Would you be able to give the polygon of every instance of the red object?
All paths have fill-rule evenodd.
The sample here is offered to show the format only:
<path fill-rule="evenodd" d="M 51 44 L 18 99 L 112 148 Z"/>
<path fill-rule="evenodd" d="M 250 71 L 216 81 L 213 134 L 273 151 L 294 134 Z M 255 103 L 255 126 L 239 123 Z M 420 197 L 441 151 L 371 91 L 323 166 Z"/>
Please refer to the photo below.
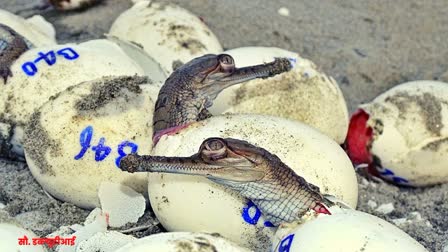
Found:
<path fill-rule="evenodd" d="M 350 120 L 349 127 L 345 144 L 345 149 L 349 157 L 354 165 L 364 164 L 368 164 L 369 166 L 373 164 L 373 158 L 370 152 L 369 147 L 372 141 L 373 137 L 373 129 L 366 124 L 370 116 L 362 109 L 358 109 L 352 116 Z"/>
<path fill-rule="evenodd" d="M 157 132 L 153 135 L 153 145 L 156 145 L 159 140 L 162 136 L 166 134 L 169 135 L 173 135 L 177 133 L 179 131 L 189 126 L 192 123 L 188 123 L 183 125 L 177 126 L 176 126 L 164 129 Z"/>
<path fill-rule="evenodd" d="M 315 207 L 313 209 L 316 213 L 320 213 L 324 214 L 331 215 L 331 213 L 325 205 L 319 202 L 317 202 Z"/>

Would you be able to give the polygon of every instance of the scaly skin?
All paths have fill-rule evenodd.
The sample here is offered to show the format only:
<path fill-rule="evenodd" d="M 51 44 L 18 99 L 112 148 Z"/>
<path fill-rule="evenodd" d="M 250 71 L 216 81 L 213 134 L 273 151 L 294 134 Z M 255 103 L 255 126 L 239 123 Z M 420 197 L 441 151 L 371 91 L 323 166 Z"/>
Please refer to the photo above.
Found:
<path fill-rule="evenodd" d="M 6 25 L 0 24 L 0 77 L 3 78 L 5 85 L 7 83 L 7 79 L 13 75 L 10 69 L 11 65 L 26 51 L 31 47 L 31 44 L 24 38 L 22 36 Z"/>
<path fill-rule="evenodd" d="M 165 82 L 159 93 L 155 108 L 153 119 L 153 125 L 154 131 L 153 140 L 155 144 L 163 134 L 169 134 L 175 132 L 191 123 L 205 119 L 211 116 L 207 109 L 213 104 L 213 101 L 220 92 L 229 86 L 248 81 L 257 78 L 267 78 L 290 70 L 292 66 L 289 60 L 285 58 L 278 58 L 271 63 L 241 68 L 235 68 L 234 59 L 229 55 L 224 54 L 216 55 L 209 54 L 197 58 L 176 69 Z"/>
<path fill-rule="evenodd" d="M 282 223 L 290 223 L 301 218 L 310 208 L 319 213 L 331 214 L 323 203 L 332 204 L 325 200 L 317 187 L 307 182 L 303 177 L 299 176 L 276 156 L 263 149 L 250 144 L 245 141 L 228 138 L 209 138 L 204 141 L 197 153 L 189 157 L 170 157 L 129 155 L 122 159 L 120 166 L 122 170 L 130 172 L 160 172 L 203 176 L 217 183 L 237 191 L 243 196 L 254 202 L 269 221 L 277 226 Z"/>

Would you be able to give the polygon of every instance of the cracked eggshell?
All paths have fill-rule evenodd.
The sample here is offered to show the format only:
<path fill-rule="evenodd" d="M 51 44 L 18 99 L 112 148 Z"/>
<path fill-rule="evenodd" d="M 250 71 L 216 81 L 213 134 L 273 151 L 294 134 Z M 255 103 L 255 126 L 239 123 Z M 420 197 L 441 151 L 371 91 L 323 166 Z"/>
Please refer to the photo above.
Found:
<path fill-rule="evenodd" d="M 149 1 L 137 1 L 133 7 L 123 13 L 116 19 L 111 28 L 109 33 L 124 40 L 127 40 L 139 45 L 152 57 L 161 64 L 164 69 L 170 74 L 173 70 L 173 63 L 181 62 L 185 63 L 194 58 L 207 54 L 222 53 L 222 47 L 216 37 L 201 19 L 188 11 L 174 4 L 157 3 L 153 3 Z"/>
<path fill-rule="evenodd" d="M 103 212 L 108 214 L 109 218 L 108 224 L 112 227 L 119 227 L 123 226 L 128 223 L 136 223 L 138 220 L 144 213 L 146 207 L 146 203 L 145 199 L 142 194 L 135 191 L 131 188 L 121 184 L 117 184 L 108 182 L 101 182 L 98 195 Z"/>
<path fill-rule="evenodd" d="M 149 84 L 146 77 L 106 77 L 76 85 L 56 95 L 33 114 L 26 129 L 24 143 L 25 155 L 30 171 L 42 187 L 53 196 L 63 201 L 70 202 L 82 208 L 93 208 L 99 206 L 98 191 L 100 184 L 104 181 L 122 184 L 130 187 L 138 192 L 146 194 L 147 180 L 145 174 L 132 174 L 124 173 L 118 168 L 117 164 L 124 155 L 133 151 L 150 154 L 152 146 L 152 119 L 154 103 L 158 93 L 158 86 Z"/>
<path fill-rule="evenodd" d="M 247 252 L 251 251 L 226 240 L 218 235 L 201 233 L 179 232 L 171 232 L 169 233 L 161 233 L 142 238 L 131 242 L 117 250 L 114 252 L 144 252 L 148 251 L 167 252 L 174 252 L 183 251 L 187 252 L 200 251 L 229 252 Z"/>
<path fill-rule="evenodd" d="M 298 226 L 291 232 L 283 237 L 280 242 L 275 242 L 275 245 L 271 251 L 278 252 L 284 251 L 295 252 L 315 252 L 313 251 L 326 252 L 340 251 L 349 252 L 356 252 L 360 251 L 367 252 L 375 252 L 379 251 L 386 252 L 428 252 L 425 248 L 403 231 L 388 222 L 377 217 L 363 212 L 350 209 L 341 209 L 337 212 L 332 210 L 333 215 L 321 215 Z"/>
<path fill-rule="evenodd" d="M 414 81 L 399 85 L 385 92 L 369 103 L 361 105 L 360 109 L 367 113 L 364 120 L 360 111 L 351 118 L 351 127 L 347 141 L 358 141 L 360 148 L 368 148 L 368 140 L 357 133 L 363 133 L 365 129 L 371 128 L 372 132 L 370 153 L 367 153 L 376 165 L 374 172 L 383 178 L 398 184 L 414 186 L 426 186 L 441 183 L 448 182 L 448 83 L 434 81 Z M 349 148 L 349 153 L 352 157 L 357 154 L 357 148 Z"/>
<path fill-rule="evenodd" d="M 314 129 L 299 122 L 277 117 L 261 115 L 247 114 L 249 115 L 228 115 L 216 116 L 194 124 L 172 136 L 163 136 L 153 150 L 152 155 L 173 156 L 189 156 L 197 152 L 203 140 L 210 137 L 227 137 L 245 140 L 257 146 L 264 148 L 277 156 L 290 167 L 309 182 L 319 187 L 323 193 L 332 194 L 345 201 L 352 207 L 356 207 L 358 194 L 357 182 L 353 166 L 345 153 L 336 142 Z M 275 228 L 264 226 L 263 217 L 258 216 L 256 207 L 251 206 L 236 192 L 214 183 L 203 177 L 171 174 L 154 173 L 148 175 L 148 189 L 151 205 L 157 217 L 166 229 L 173 231 L 201 231 L 219 233 L 223 236 L 242 245 L 258 251 L 266 251 L 271 247 L 270 240 Z"/>
<path fill-rule="evenodd" d="M 77 252 L 82 252 L 103 251 L 115 251 L 125 245 L 137 240 L 136 238 L 130 235 L 125 235 L 119 232 L 115 231 L 109 231 L 105 232 L 97 233 L 88 239 L 84 241 L 80 242 L 76 249 Z"/>
<path fill-rule="evenodd" d="M 57 44 L 55 37 L 55 30 L 52 24 L 48 23 L 41 15 L 36 15 L 30 18 L 26 19 L 16 15 L 4 10 L 0 9 L 0 23 L 8 26 L 24 37 L 31 42 L 34 46 L 39 47 L 44 46 L 53 45 Z"/>
<path fill-rule="evenodd" d="M 78 84 L 84 81 L 92 80 L 103 76 L 136 75 L 143 75 L 147 73 L 115 43 L 104 39 L 90 41 L 79 44 L 73 44 L 57 45 L 31 49 L 23 54 L 11 67 L 13 75 L 5 85 L 0 85 L 0 124 L 9 124 L 0 128 L 4 128 L 0 135 L 0 143 L 4 149 L 0 156 L 14 156 L 23 157 L 22 136 L 23 129 L 31 114 L 51 97 L 71 86 Z M 67 59 L 57 51 L 70 47 L 78 56 Z M 49 65 L 42 59 L 34 63 L 39 57 L 39 53 L 47 53 L 55 52 L 53 60 L 51 55 L 47 57 L 53 65 Z M 35 65 L 37 72 L 30 77 L 23 69 L 24 64 Z M 66 50 L 62 53 L 74 56 L 73 52 Z"/>
<path fill-rule="evenodd" d="M 348 112 L 345 100 L 341 91 L 335 80 L 321 71 L 310 61 L 301 57 L 296 53 L 273 47 L 242 47 L 224 52 L 234 57 L 236 67 L 242 67 L 271 62 L 277 57 L 288 57 L 294 66 L 292 70 L 267 79 L 257 79 L 230 87 L 221 92 L 215 101 L 213 106 L 209 109 L 212 114 L 231 113 L 248 113 L 272 115 L 300 121 L 319 130 L 339 143 L 344 143 L 348 127 Z"/>

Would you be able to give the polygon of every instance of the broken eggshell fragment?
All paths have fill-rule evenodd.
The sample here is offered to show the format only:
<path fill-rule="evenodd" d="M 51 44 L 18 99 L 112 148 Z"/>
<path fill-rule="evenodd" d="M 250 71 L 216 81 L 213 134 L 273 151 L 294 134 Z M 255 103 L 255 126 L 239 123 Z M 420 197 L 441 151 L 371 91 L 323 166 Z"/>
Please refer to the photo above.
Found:
<path fill-rule="evenodd" d="M 36 15 L 30 18 L 26 19 L 19 16 L 13 14 L 7 11 L 0 9 L 0 24 L 4 24 L 14 30 L 19 34 L 27 39 L 32 44 L 37 47 L 52 45 L 56 44 L 55 34 L 55 30 L 52 24 L 48 23 L 41 15 Z"/>
<path fill-rule="evenodd" d="M 343 143 L 348 129 L 348 112 L 345 100 L 341 91 L 335 80 L 321 71 L 310 61 L 301 57 L 296 53 L 273 47 L 244 47 L 226 51 L 225 53 L 231 55 L 235 60 L 236 67 L 242 67 L 274 61 L 276 57 L 288 57 L 294 66 L 292 70 L 267 79 L 257 79 L 227 88 L 217 96 L 213 106 L 209 109 L 212 114 L 231 113 L 250 113 L 272 115 L 300 121 L 319 130 L 339 143 Z"/>
<path fill-rule="evenodd" d="M 448 158 L 446 154 L 448 150 L 448 123 L 448 83 L 433 81 L 414 81 L 399 85 L 387 91 L 376 98 L 372 102 L 361 105 L 351 118 L 349 130 L 346 142 L 346 148 L 349 155 L 355 165 L 368 166 L 368 171 L 384 179 L 400 185 L 415 186 L 426 186 L 441 183 L 448 181 Z"/>
<path fill-rule="evenodd" d="M 158 76 L 162 80 L 164 75 L 160 69 L 154 68 L 154 73 L 143 68 L 127 54 L 127 50 L 108 40 L 102 39 L 89 41 L 79 44 L 72 44 L 56 45 L 30 49 L 14 62 L 11 68 L 13 76 L 9 78 L 6 85 L 0 85 L 0 157 L 23 158 L 23 149 L 22 145 L 23 129 L 31 114 L 51 97 L 71 86 L 90 80 L 105 76 L 136 75 Z"/>
<path fill-rule="evenodd" d="M 167 252 L 192 251 L 203 251 L 226 252 L 249 252 L 250 250 L 237 245 L 232 242 L 228 241 L 216 234 L 195 233 L 185 232 L 171 232 L 167 233 L 161 233 L 148 236 L 131 242 L 115 251 L 116 252 L 144 252 L 148 251 Z"/>
<path fill-rule="evenodd" d="M 133 7 L 123 13 L 116 19 L 111 28 L 109 33 L 124 40 L 127 40 L 141 46 L 148 54 L 161 64 L 167 73 L 173 72 L 173 65 L 186 63 L 194 58 L 207 54 L 214 54 L 222 52 L 222 48 L 216 37 L 201 19 L 188 11 L 174 4 L 158 3 L 153 3 L 149 1 L 137 1 Z"/>
<path fill-rule="evenodd" d="M 285 227 L 285 230 L 279 229 L 273 241 L 273 247 L 271 251 L 276 252 L 288 251 L 291 252 L 330 252 L 334 251 L 355 252 L 361 251 L 366 252 L 428 252 L 424 247 L 406 233 L 395 226 L 375 216 L 363 212 L 350 209 L 337 209 L 337 207 L 331 207 L 332 215 L 320 215 L 309 219 L 295 227 Z M 292 229 L 284 235 L 285 231 L 289 228 Z"/>
<path fill-rule="evenodd" d="M 129 77 L 122 77 L 105 77 L 73 86 L 53 97 L 32 115 L 25 132 L 24 148 L 27 163 L 32 174 L 43 188 L 53 196 L 63 201 L 70 202 L 82 208 L 93 208 L 99 206 L 98 191 L 102 181 L 106 181 L 125 185 L 140 193 L 146 194 L 147 180 L 144 174 L 123 174 L 118 167 L 119 161 L 128 153 L 136 152 L 149 154 L 152 147 L 152 114 L 159 87 L 146 78 L 137 76 Z"/>
<path fill-rule="evenodd" d="M 356 207 L 358 194 L 356 177 L 352 165 L 344 152 L 336 142 L 314 129 L 299 122 L 272 116 L 248 114 L 249 115 L 227 115 L 217 116 L 192 124 L 175 135 L 163 136 L 153 150 L 152 155 L 161 156 L 190 156 L 198 151 L 202 141 L 210 137 L 216 137 L 242 139 L 250 143 L 263 148 L 276 155 L 287 165 L 308 182 L 320 187 L 322 193 L 332 194 L 342 199 L 352 207 Z M 150 173 L 148 177 L 148 189 L 151 205 L 157 217 L 165 228 L 170 231 L 202 231 L 219 233 L 225 237 L 241 245 L 249 247 L 258 251 L 268 251 L 271 245 L 270 239 L 275 229 L 271 223 L 266 221 L 256 206 L 242 197 L 236 192 L 215 183 L 203 177 L 156 173 Z"/>

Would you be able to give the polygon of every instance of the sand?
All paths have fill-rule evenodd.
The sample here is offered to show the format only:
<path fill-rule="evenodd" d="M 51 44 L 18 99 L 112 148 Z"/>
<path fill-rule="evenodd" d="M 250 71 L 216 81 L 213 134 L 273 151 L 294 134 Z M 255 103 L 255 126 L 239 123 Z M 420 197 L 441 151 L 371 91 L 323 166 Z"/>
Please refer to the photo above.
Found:
<path fill-rule="evenodd" d="M 353 0 L 311 1 L 283 0 L 276 1 L 260 0 L 243 1 L 235 0 L 194 0 L 186 1 L 177 0 L 168 2 L 175 2 L 203 18 L 219 39 L 225 49 L 243 46 L 275 46 L 298 52 L 304 57 L 313 61 L 324 71 L 338 80 L 351 112 L 359 104 L 370 100 L 388 88 L 406 81 L 424 79 L 448 81 L 448 10 L 447 0 L 394 0 L 363 1 Z M 401 188 L 381 182 L 374 182 L 359 178 L 360 184 L 359 209 L 396 223 L 431 251 L 441 251 L 448 240 L 448 184 L 421 189 Z M 0 160 L 0 206 L 18 221 L 41 236 L 48 234 L 60 226 L 83 222 L 89 211 L 49 198 L 37 183 L 23 163 Z M 61 13 L 52 9 L 42 9 L 43 0 L 0 0 L 0 7 L 25 17 L 40 14 L 55 25 L 58 42 L 79 42 L 102 37 L 108 30 L 114 19 L 132 4 L 125 0 L 104 0 L 102 4 L 80 12 Z M 141 236 L 162 230 L 158 225 L 134 235 Z M 394 209 L 385 209 L 382 213 L 375 210 L 379 205 L 392 203 Z M 280 15 L 278 10 L 283 7 L 289 9 L 289 16 Z M 153 217 L 149 212 L 142 223 Z"/>

